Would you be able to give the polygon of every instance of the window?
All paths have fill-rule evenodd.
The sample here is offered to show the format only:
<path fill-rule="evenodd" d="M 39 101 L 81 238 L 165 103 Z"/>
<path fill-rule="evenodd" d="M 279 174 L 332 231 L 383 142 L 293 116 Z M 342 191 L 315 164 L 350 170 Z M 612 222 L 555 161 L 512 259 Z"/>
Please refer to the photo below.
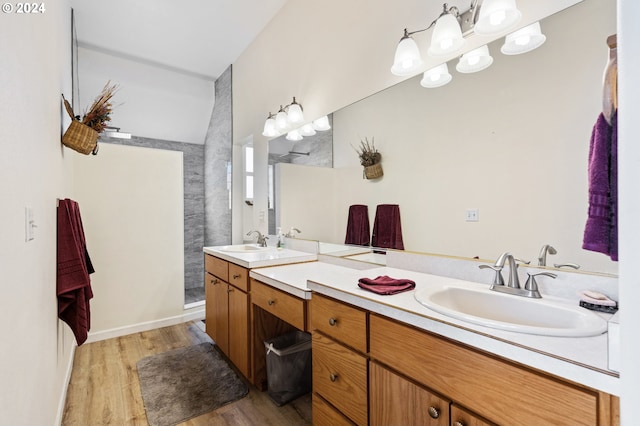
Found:
<path fill-rule="evenodd" d="M 244 195 L 246 201 L 252 201 L 254 196 L 253 185 L 253 147 L 250 145 L 245 145 L 243 150 L 244 164 Z"/>

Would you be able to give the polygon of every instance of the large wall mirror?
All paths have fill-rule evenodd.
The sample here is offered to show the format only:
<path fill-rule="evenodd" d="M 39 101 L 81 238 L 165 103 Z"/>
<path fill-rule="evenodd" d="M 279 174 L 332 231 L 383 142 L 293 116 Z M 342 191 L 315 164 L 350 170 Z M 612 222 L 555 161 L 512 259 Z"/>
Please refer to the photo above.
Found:
<path fill-rule="evenodd" d="M 601 109 L 602 77 L 608 56 L 607 37 L 616 31 L 615 4 L 602 0 L 588 0 L 547 18 L 540 23 L 548 41 L 539 48 L 524 55 L 506 56 L 500 53 L 503 38 L 488 45 L 495 62 L 487 69 L 473 75 L 455 72 L 456 59 L 448 63 L 454 81 L 437 89 L 424 89 L 419 85 L 420 75 L 333 113 L 333 168 L 325 170 L 287 164 L 282 167 L 279 204 L 281 226 L 296 226 L 303 230 L 305 238 L 338 244 L 344 241 L 348 209 L 351 204 L 368 204 L 371 225 L 377 204 L 396 204 L 400 206 L 405 250 L 492 260 L 505 250 L 536 265 L 541 247 L 550 243 L 558 252 L 548 257 L 548 265 L 571 263 L 579 264 L 581 270 L 617 274 L 617 264 L 604 255 L 583 250 L 581 246 L 588 205 L 588 155 L 591 130 Z M 364 180 L 354 147 L 365 137 L 373 138 L 382 155 L 383 177 L 374 181 Z M 469 209 L 478 209 L 479 222 L 467 222 L 464 216 Z"/>

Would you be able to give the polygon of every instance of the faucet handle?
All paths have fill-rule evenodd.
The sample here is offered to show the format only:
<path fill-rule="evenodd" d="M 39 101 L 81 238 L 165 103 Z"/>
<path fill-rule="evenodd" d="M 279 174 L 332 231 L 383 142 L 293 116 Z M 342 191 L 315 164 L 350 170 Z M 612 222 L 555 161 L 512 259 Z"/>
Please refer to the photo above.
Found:
<path fill-rule="evenodd" d="M 501 273 L 502 267 L 498 266 L 482 264 L 483 265 L 479 265 L 480 270 L 481 269 L 491 269 L 496 272 L 495 273 L 494 280 L 492 284 L 493 285 L 504 285 L 504 281 L 503 277 Z"/>
<path fill-rule="evenodd" d="M 518 258 L 514 258 L 515 261 L 518 262 L 522 263 L 523 264 L 528 265 L 532 262 L 529 260 L 530 261 L 526 261 L 522 259 Z"/>
<path fill-rule="evenodd" d="M 556 268 L 560 268 L 565 267 L 576 269 L 576 270 L 580 268 L 580 265 L 573 263 L 571 263 L 555 264 L 555 262 L 553 266 Z"/>
<path fill-rule="evenodd" d="M 524 289 L 530 293 L 530 297 L 541 298 L 535 278 L 535 276 L 542 275 L 548 276 L 555 279 L 558 275 L 548 272 L 542 272 L 534 274 L 527 273 L 528 277 Z"/>

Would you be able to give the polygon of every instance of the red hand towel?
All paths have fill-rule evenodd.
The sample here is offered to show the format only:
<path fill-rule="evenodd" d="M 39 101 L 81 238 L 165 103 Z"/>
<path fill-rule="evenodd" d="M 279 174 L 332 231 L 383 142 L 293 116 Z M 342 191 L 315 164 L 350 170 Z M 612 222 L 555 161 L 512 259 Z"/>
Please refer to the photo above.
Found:
<path fill-rule="evenodd" d="M 57 220 L 57 283 L 58 317 L 67 323 L 73 332 L 79 346 L 86 341 L 90 327 L 90 312 L 89 301 L 93 296 L 90 281 L 89 274 L 94 272 L 87 251 L 78 204 L 74 201 L 67 199 L 59 201 Z"/>
<path fill-rule="evenodd" d="M 365 278 L 361 278 L 358 283 L 359 287 L 372 292 L 383 295 L 391 295 L 411 290 L 415 288 L 415 282 L 409 279 L 397 279 L 386 276 L 379 276 L 375 279 Z"/>

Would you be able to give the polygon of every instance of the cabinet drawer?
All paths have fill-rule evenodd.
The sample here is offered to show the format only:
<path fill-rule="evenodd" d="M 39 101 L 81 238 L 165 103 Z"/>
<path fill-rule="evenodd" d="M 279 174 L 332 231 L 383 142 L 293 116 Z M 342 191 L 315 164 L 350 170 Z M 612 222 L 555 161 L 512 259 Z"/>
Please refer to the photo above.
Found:
<path fill-rule="evenodd" d="M 481 418 L 456 405 L 457 404 L 451 404 L 451 426 L 496 426 L 492 423 L 488 422 Z"/>
<path fill-rule="evenodd" d="M 312 329 L 318 330 L 335 339 L 364 353 L 367 353 L 367 313 L 364 311 L 315 293 L 314 293 L 311 300 L 311 305 Z"/>
<path fill-rule="evenodd" d="M 517 424 L 594 425 L 600 424 L 598 417 L 599 392 L 567 383 L 516 364 L 406 325 L 372 314 L 370 318 L 370 357 L 393 366 L 396 370 L 443 395 L 449 396 L 456 402 L 498 424 Z"/>
<path fill-rule="evenodd" d="M 252 289 L 251 296 L 252 303 L 260 307 L 264 310 L 283 320 L 301 330 L 305 330 L 305 317 L 304 312 L 305 306 L 305 302 L 301 299 L 252 279 L 251 284 Z"/>
<path fill-rule="evenodd" d="M 317 393 L 357 424 L 366 426 L 368 422 L 367 403 L 367 359 L 346 347 L 315 331 L 313 335 L 312 352 L 313 386 Z"/>
<path fill-rule="evenodd" d="M 228 263 L 228 274 L 229 278 L 228 282 L 238 288 L 246 292 L 250 291 L 249 290 L 248 285 L 248 270 L 240 266 L 236 265 L 232 263 Z"/>
<path fill-rule="evenodd" d="M 329 405 L 329 404 L 316 394 L 312 394 L 312 424 L 315 426 L 351 426 L 355 424 L 349 420 L 342 414 Z"/>
<path fill-rule="evenodd" d="M 228 262 L 211 255 L 205 253 L 205 270 L 211 274 L 216 276 L 224 281 L 228 281 Z"/>

